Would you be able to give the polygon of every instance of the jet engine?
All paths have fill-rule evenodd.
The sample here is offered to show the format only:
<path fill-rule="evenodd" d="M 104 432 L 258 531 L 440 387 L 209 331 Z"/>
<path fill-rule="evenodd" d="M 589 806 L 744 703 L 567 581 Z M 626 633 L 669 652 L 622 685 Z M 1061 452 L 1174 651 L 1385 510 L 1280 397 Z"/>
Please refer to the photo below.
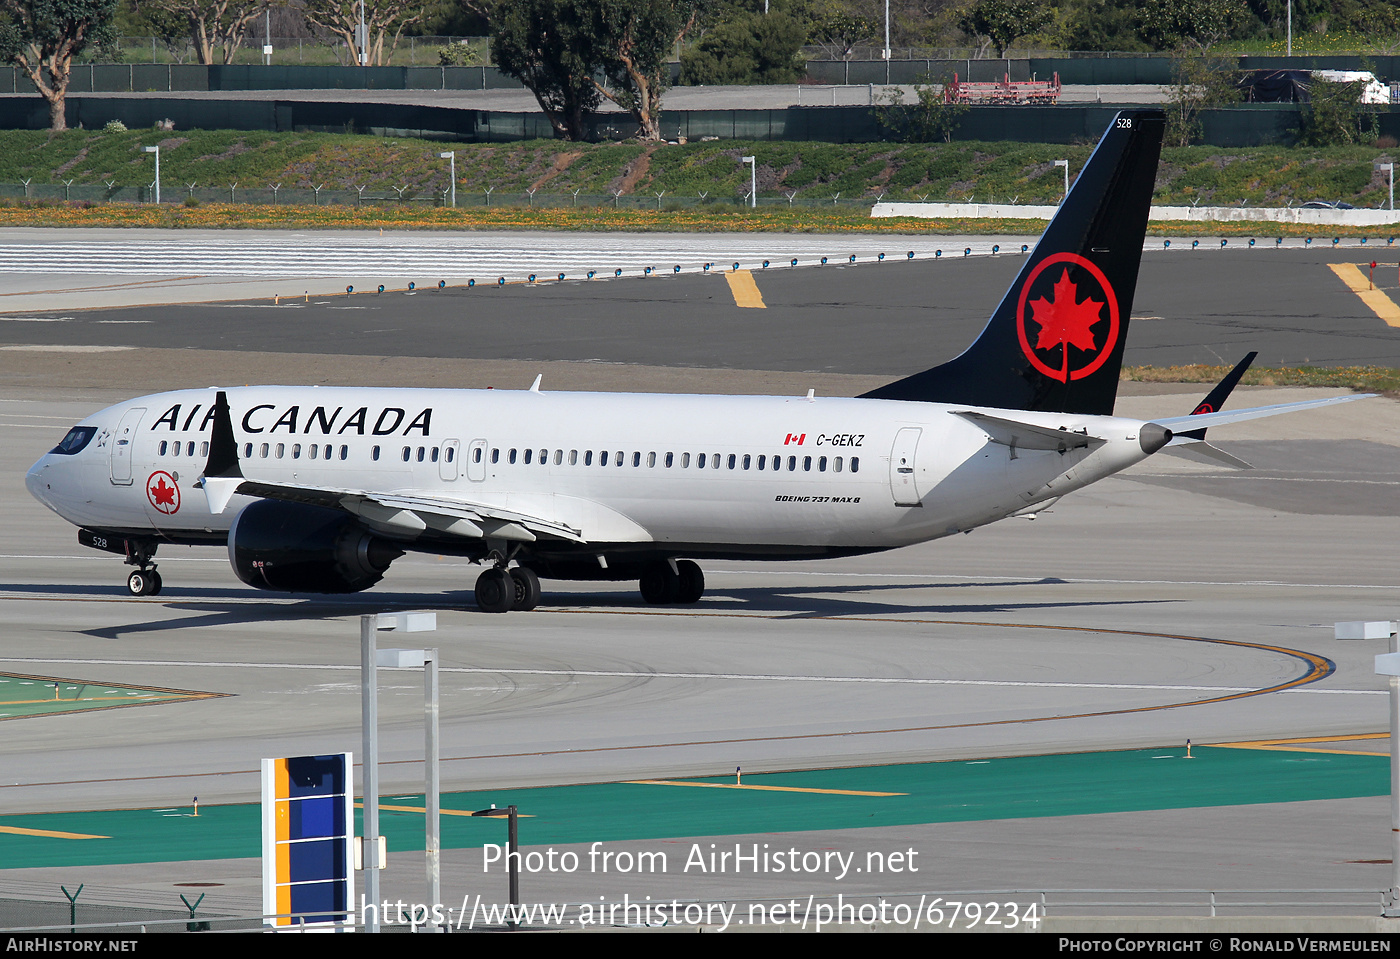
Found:
<path fill-rule="evenodd" d="M 243 509 L 230 527 L 228 539 L 229 560 L 238 578 L 254 588 L 289 592 L 346 593 L 367 589 L 380 581 L 393 560 L 404 554 L 402 550 L 361 526 L 353 516 L 335 509 L 278 500 L 260 500 Z"/>

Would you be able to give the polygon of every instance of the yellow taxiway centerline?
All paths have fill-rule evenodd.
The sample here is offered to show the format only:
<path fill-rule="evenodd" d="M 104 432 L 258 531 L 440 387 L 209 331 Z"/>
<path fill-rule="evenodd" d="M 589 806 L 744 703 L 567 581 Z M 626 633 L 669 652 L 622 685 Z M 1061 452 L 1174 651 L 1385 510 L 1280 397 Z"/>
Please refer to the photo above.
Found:
<path fill-rule="evenodd" d="M 724 274 L 735 300 L 737 306 L 743 308 L 767 308 L 751 272 L 747 270 L 737 270 Z"/>
<path fill-rule="evenodd" d="M 1400 307 L 1383 292 L 1377 289 L 1372 289 L 1370 281 L 1358 264 L 1329 264 L 1330 268 L 1374 313 L 1391 327 L 1400 327 Z"/>
<path fill-rule="evenodd" d="M 908 795 L 908 793 L 863 791 L 799 787 L 698 782 L 645 780 L 643 781 L 629 781 L 625 784 L 677 786 L 765 791 L 777 791 L 852 796 L 885 797 Z"/>
<path fill-rule="evenodd" d="M 0 826 L 0 833 L 27 836 L 46 838 L 75 839 L 107 839 L 112 838 L 107 836 L 93 835 L 7 826 Z"/>
<path fill-rule="evenodd" d="M 1385 739 L 1389 738 L 1389 733 L 1372 733 L 1329 736 L 1287 738 L 1225 743 L 1203 744 L 1224 748 L 1259 749 L 1264 750 L 1310 752 L 1345 755 L 1390 756 L 1389 752 L 1384 753 L 1358 750 L 1332 749 L 1322 749 L 1311 747 L 1307 744 L 1345 742 Z"/>

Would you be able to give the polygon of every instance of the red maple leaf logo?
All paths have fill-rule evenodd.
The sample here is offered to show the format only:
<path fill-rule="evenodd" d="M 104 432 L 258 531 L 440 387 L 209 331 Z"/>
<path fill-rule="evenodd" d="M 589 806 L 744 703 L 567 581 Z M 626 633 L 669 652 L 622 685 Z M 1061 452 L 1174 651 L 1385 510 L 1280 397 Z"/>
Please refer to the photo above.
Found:
<path fill-rule="evenodd" d="M 173 505 L 174 501 L 174 491 L 173 487 L 167 487 L 163 478 L 158 481 L 157 486 L 151 487 L 150 492 L 153 502 L 157 505 Z"/>
<path fill-rule="evenodd" d="M 152 507 L 162 513 L 169 515 L 178 511 L 180 507 L 180 492 L 172 475 L 160 470 L 148 477 L 147 488 L 148 499 Z"/>
<path fill-rule="evenodd" d="M 1103 302 L 1089 298 L 1077 303 L 1077 285 L 1069 279 L 1067 267 L 1053 287 L 1053 300 L 1046 300 L 1043 296 L 1030 304 L 1032 312 L 1031 320 L 1040 326 L 1035 349 L 1046 350 L 1059 346 L 1073 346 L 1082 351 L 1093 351 L 1096 347 L 1092 326 L 1102 319 Z"/>

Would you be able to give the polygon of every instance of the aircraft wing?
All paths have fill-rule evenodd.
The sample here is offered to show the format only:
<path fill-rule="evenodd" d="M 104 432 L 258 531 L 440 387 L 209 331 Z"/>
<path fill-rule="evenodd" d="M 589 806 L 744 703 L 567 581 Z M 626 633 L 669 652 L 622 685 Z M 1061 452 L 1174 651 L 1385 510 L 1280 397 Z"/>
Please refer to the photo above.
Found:
<path fill-rule="evenodd" d="M 540 539 L 560 539 L 578 543 L 586 542 L 580 531 L 552 520 L 474 502 L 419 495 L 402 495 L 359 490 L 276 484 L 244 479 L 233 491 L 239 494 L 346 510 L 387 533 L 415 535 L 428 529 L 465 538 L 495 538 L 532 543 Z"/>
<path fill-rule="evenodd" d="M 1369 393 L 1342 396 L 1233 411 L 1195 414 L 1176 417 L 1156 418 L 1151 421 L 1173 432 L 1193 430 L 1333 405 L 1377 396 Z"/>

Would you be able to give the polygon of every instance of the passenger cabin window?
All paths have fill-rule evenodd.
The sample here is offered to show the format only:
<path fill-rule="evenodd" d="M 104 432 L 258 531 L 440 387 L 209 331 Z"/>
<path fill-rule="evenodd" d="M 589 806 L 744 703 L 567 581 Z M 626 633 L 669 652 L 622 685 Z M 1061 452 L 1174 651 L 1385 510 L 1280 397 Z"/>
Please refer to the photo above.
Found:
<path fill-rule="evenodd" d="M 380 446 L 376 445 L 372 447 L 371 455 L 372 461 L 378 461 L 380 458 L 381 450 Z"/>

